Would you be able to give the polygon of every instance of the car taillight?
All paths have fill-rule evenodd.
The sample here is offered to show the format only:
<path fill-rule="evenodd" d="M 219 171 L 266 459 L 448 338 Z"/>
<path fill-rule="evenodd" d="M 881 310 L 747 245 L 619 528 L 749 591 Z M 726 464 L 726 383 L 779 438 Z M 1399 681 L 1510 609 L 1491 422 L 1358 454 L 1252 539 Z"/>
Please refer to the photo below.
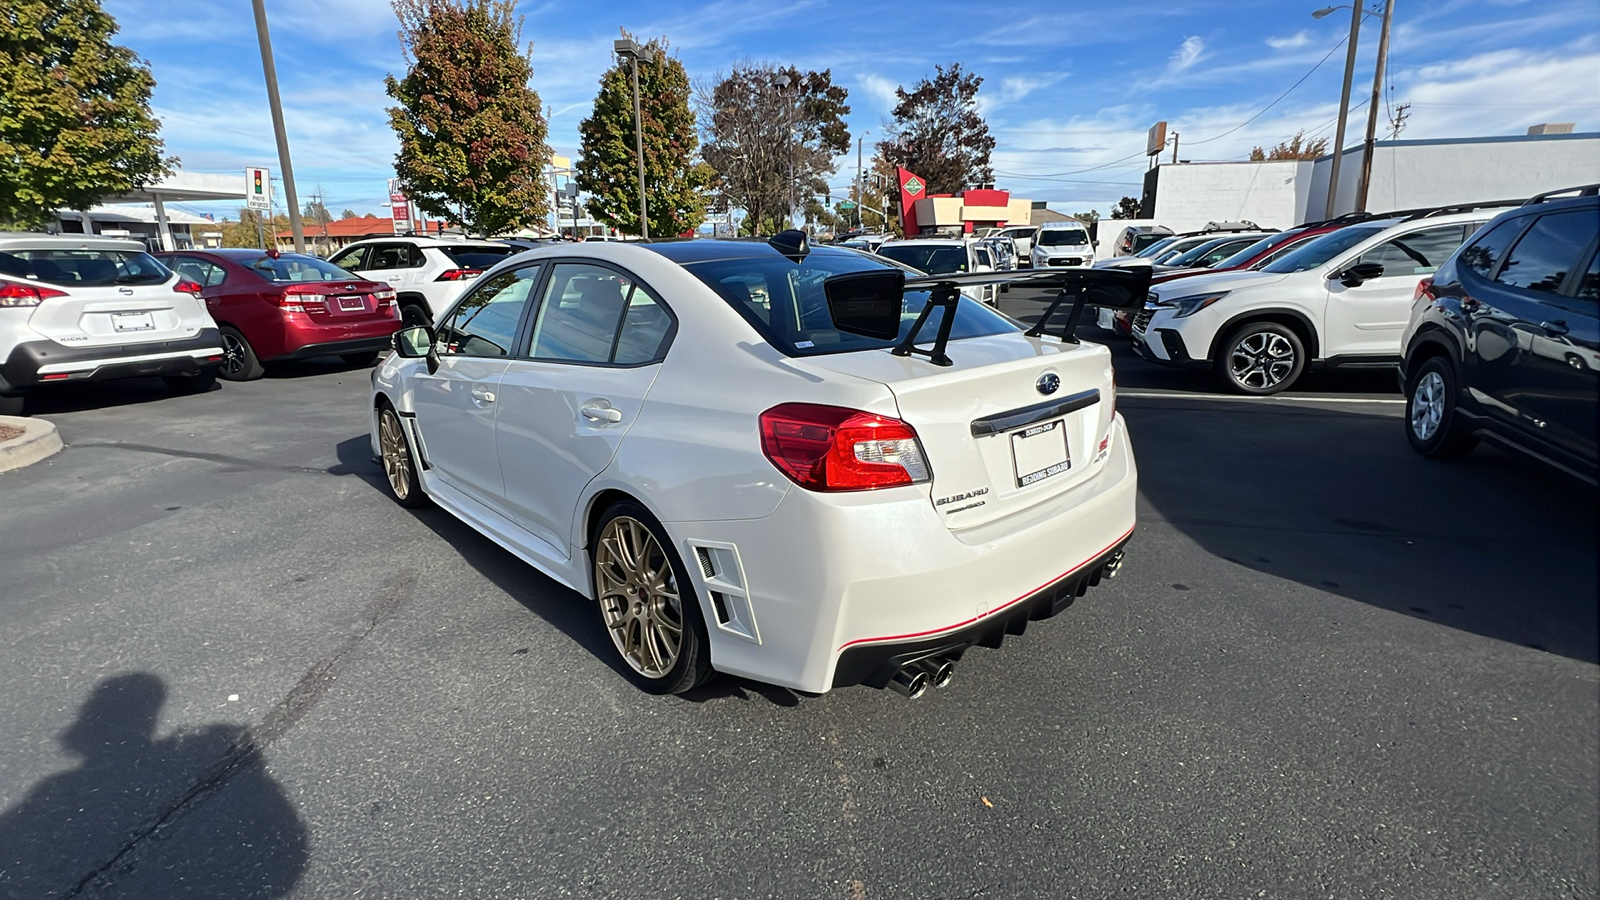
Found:
<path fill-rule="evenodd" d="M 66 292 L 46 287 L 8 282 L 0 283 L 0 308 L 31 307 L 40 305 L 46 299 L 69 296 Z"/>
<path fill-rule="evenodd" d="M 456 281 L 473 278 L 481 274 L 483 269 L 460 268 L 443 271 L 436 279 L 436 281 Z"/>
<path fill-rule="evenodd" d="M 187 293 L 192 295 L 198 299 L 202 297 L 203 286 L 198 283 L 186 280 L 180 280 L 173 287 L 174 292 Z"/>
<path fill-rule="evenodd" d="M 285 287 L 276 299 L 278 305 L 286 312 L 324 312 L 326 297 L 317 287 L 295 285 Z"/>
<path fill-rule="evenodd" d="M 1425 300 L 1431 302 L 1437 298 L 1433 291 L 1433 286 L 1434 282 L 1432 277 L 1424 277 L 1419 282 L 1414 292 L 1413 301 L 1414 304 Z"/>
<path fill-rule="evenodd" d="M 395 291 L 391 289 L 382 289 L 373 293 L 377 306 L 381 307 L 395 303 L 397 295 Z"/>
<path fill-rule="evenodd" d="M 846 408 L 802 403 L 787 403 L 769 409 L 760 415 L 763 454 L 784 474 L 801 487 L 815 491 L 857 491 L 923 482 L 929 479 L 929 471 L 914 428 L 901 420 Z"/>

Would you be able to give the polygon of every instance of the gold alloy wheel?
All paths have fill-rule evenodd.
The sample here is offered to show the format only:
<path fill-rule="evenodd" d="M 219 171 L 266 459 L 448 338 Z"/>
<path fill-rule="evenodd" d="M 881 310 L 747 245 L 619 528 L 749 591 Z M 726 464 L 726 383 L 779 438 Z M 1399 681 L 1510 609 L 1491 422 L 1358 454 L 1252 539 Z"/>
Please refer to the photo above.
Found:
<path fill-rule="evenodd" d="M 612 639 L 625 661 L 638 673 L 648 678 L 663 678 L 673 669 L 683 646 L 684 614 L 673 567 L 648 526 L 626 515 L 608 521 L 599 538 L 594 559 L 595 582 L 603 620 Z"/>
<path fill-rule="evenodd" d="M 411 457 L 398 417 L 392 409 L 383 409 L 380 418 L 379 435 L 382 465 L 392 490 L 397 498 L 402 501 L 409 499 L 412 470 Z"/>

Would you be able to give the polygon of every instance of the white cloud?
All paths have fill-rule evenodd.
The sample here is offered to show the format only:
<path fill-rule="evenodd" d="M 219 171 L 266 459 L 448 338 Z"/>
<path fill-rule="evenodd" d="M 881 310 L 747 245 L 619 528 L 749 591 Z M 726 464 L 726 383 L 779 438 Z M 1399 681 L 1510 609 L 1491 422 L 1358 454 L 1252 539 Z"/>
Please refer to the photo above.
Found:
<path fill-rule="evenodd" d="M 896 82 L 874 73 L 858 74 L 856 78 L 860 91 L 865 94 L 865 98 L 875 111 L 886 114 L 899 103 L 897 92 L 899 86 Z M 853 91 L 851 97 L 852 101 L 857 100 L 861 95 Z"/>
<path fill-rule="evenodd" d="M 1205 48 L 1204 41 L 1199 36 L 1190 36 L 1185 38 L 1181 45 L 1170 57 L 1168 68 L 1169 72 L 1180 72 L 1185 71 L 1202 58 Z"/>
<path fill-rule="evenodd" d="M 1274 50 L 1298 49 L 1309 45 L 1312 40 L 1307 30 L 1303 29 L 1293 35 L 1286 37 L 1267 38 L 1265 43 Z"/>

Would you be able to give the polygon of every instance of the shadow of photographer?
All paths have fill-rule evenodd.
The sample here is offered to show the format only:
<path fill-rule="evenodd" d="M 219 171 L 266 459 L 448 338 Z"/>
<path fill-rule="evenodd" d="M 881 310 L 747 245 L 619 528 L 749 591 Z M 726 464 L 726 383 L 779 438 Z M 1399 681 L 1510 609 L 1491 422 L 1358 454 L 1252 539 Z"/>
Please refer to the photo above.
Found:
<path fill-rule="evenodd" d="M 81 759 L 78 766 L 42 779 L 20 803 L 0 814 L 0 900 L 87 895 L 186 897 L 272 898 L 288 894 L 303 873 L 309 856 L 307 831 L 282 789 L 266 773 L 260 751 L 248 728 L 220 723 L 157 737 L 157 724 L 167 691 L 161 679 L 145 672 L 112 676 L 95 687 L 80 709 L 77 719 L 57 738 L 65 750 Z"/>

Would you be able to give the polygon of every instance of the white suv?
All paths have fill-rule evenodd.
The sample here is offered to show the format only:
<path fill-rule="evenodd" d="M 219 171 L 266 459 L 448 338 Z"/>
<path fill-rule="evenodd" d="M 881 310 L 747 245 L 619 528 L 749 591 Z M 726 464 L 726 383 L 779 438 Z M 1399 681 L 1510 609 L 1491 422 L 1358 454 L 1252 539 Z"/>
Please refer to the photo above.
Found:
<path fill-rule="evenodd" d="M 931 275 L 994 272 L 997 268 L 991 249 L 975 239 L 926 237 L 884 242 L 877 251 L 878 255 Z M 991 305 L 996 305 L 997 285 L 962 287 L 961 292 L 975 300 Z"/>
<path fill-rule="evenodd" d="M 199 295 L 202 286 L 182 280 L 147 253 L 137 241 L 92 236 L 4 233 L 0 235 L 0 414 L 21 414 L 25 395 L 41 384 L 161 375 L 174 390 L 192 394 L 212 389 L 223 355 L 219 332 Z"/>
<path fill-rule="evenodd" d="M 1381 367 L 1399 364 L 1402 338 L 1419 278 L 1431 273 L 1479 227 L 1499 211 L 1490 209 L 1470 212 L 1384 219 L 1354 224 L 1309 241 L 1260 270 L 1202 275 L 1155 285 L 1146 304 L 1133 321 L 1134 351 L 1154 362 L 1176 366 L 1212 367 L 1224 386 L 1239 393 L 1270 395 L 1290 387 L 1308 367 Z"/>
<path fill-rule="evenodd" d="M 501 242 L 407 236 L 364 238 L 334 253 L 329 260 L 332 264 L 372 281 L 387 282 L 395 289 L 404 325 L 432 325 L 435 315 L 450 305 L 481 272 L 522 250 Z"/>
<path fill-rule="evenodd" d="M 1086 227 L 1078 222 L 1046 223 L 1040 226 L 1031 246 L 1031 264 L 1033 268 L 1058 267 L 1087 267 L 1095 263 L 1095 250 Z"/>

